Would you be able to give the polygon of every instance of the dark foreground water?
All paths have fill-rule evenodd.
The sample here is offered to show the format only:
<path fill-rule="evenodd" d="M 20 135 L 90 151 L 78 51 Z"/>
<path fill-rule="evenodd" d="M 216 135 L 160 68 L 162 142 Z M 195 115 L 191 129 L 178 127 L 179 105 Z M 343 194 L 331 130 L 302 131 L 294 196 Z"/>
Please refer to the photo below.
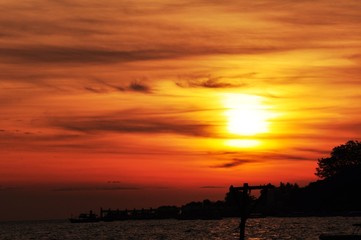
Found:
<path fill-rule="evenodd" d="M 179 239 L 239 239 L 238 227 L 239 219 L 224 219 L 222 220 L 195 220 L 191 221 L 169 220 L 160 220 L 108 222 L 73 224 L 63 221 L 35 222 L 22 222 L 0 223 L 0 240 L 34 239 L 38 240 L 45 239 L 61 240 L 72 239 L 82 239 L 86 240 L 91 239 L 130 239 L 134 240 L 149 239 L 163 240 L 170 239 L 174 240 Z M 247 233 L 246 238 L 250 240 L 282 240 L 287 239 L 298 240 L 316 240 L 321 233 L 352 233 L 353 230 L 352 223 L 361 223 L 361 217 L 348 218 L 342 217 L 327 217 L 323 218 L 313 217 L 304 218 L 269 218 L 249 219 L 247 222 Z"/>

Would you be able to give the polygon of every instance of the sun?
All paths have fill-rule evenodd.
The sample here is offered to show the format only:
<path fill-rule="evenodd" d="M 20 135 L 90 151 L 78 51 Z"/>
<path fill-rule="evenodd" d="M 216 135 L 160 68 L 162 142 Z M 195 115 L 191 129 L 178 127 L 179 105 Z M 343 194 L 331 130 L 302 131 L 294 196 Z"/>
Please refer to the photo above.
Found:
<path fill-rule="evenodd" d="M 230 133 L 238 135 L 247 136 L 252 136 L 257 134 L 269 132 L 269 123 L 270 113 L 265 105 L 262 104 L 262 98 L 258 96 L 242 94 L 226 94 L 224 97 L 224 104 L 226 108 L 225 115 L 227 119 L 227 128 Z"/>

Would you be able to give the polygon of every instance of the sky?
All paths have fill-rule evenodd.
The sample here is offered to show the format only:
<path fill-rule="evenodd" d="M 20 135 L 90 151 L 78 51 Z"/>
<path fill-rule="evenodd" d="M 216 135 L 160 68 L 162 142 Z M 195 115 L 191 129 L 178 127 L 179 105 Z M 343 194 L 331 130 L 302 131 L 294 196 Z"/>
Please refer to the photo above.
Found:
<path fill-rule="evenodd" d="M 359 140 L 361 132 L 361 111 L 359 106 L 361 99 L 361 2 L 357 0 L 340 1 L 332 0 L 301 1 L 191 0 L 166 1 L 86 0 L 0 0 L 0 199 L 0 220 L 16 220 L 62 218 L 90 209 L 107 208 L 144 208 L 162 205 L 180 205 L 193 200 L 222 200 L 230 185 L 296 182 L 303 185 L 316 180 L 317 159 L 328 156 L 332 148 L 349 140 Z"/>

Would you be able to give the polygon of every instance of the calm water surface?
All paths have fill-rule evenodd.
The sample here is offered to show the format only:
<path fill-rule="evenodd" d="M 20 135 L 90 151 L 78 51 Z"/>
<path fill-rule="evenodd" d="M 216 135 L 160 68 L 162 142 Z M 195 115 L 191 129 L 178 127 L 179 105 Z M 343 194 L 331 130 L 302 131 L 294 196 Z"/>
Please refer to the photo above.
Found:
<path fill-rule="evenodd" d="M 229 239 L 234 240 L 239 238 L 238 229 L 239 219 L 224 219 L 222 220 L 197 220 L 191 221 L 169 220 L 125 221 L 103 223 L 105 222 L 94 223 L 72 224 L 65 221 L 33 222 L 22 222 L 0 223 L 0 240 L 34 239 L 45 240 L 51 239 L 55 240 L 80 239 L 129 239 L 127 240 L 150 239 L 163 240 L 170 239 L 174 240 L 179 239 Z M 353 233 L 352 223 L 361 223 L 361 217 L 345 218 L 347 217 L 327 217 L 323 218 L 313 217 L 306 218 L 270 218 L 250 219 L 247 221 L 246 238 L 250 240 L 283 240 L 287 239 L 298 240 L 316 240 L 321 233 Z"/>

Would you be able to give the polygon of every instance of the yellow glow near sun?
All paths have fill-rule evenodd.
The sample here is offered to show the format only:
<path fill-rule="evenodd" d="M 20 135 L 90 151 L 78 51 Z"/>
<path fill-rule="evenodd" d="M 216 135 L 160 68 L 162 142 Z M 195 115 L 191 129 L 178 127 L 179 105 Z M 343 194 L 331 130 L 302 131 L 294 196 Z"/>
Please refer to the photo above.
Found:
<path fill-rule="evenodd" d="M 225 141 L 225 145 L 232 147 L 241 148 L 248 148 L 255 147 L 259 145 L 260 145 L 260 141 L 256 140 L 244 139 L 230 139 Z"/>
<path fill-rule="evenodd" d="M 268 120 L 271 114 L 267 109 L 265 105 L 262 104 L 262 98 L 258 96 L 242 94 L 226 94 L 224 97 L 224 104 L 227 109 L 225 113 L 227 120 L 227 128 L 230 133 L 245 136 L 252 136 L 261 133 L 265 133 L 269 131 L 269 125 Z"/>

